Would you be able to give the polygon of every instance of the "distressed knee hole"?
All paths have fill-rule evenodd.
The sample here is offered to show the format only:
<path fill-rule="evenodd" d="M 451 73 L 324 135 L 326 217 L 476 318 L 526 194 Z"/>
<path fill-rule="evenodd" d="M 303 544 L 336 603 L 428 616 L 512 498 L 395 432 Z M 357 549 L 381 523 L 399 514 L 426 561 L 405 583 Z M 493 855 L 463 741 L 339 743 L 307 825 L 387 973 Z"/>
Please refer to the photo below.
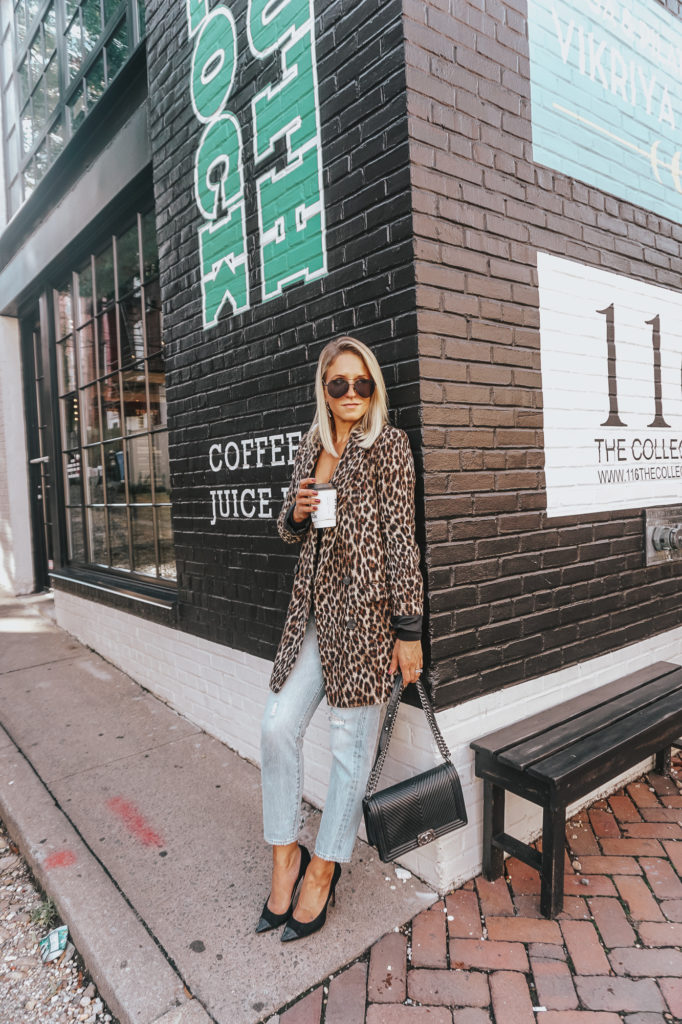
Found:
<path fill-rule="evenodd" d="M 278 707 L 279 702 L 275 701 L 272 705 L 270 712 L 270 716 L 268 716 L 272 718 L 276 715 Z"/>
<path fill-rule="evenodd" d="M 343 728 L 345 727 L 345 720 L 342 718 L 330 713 L 329 719 L 332 726 Z"/>

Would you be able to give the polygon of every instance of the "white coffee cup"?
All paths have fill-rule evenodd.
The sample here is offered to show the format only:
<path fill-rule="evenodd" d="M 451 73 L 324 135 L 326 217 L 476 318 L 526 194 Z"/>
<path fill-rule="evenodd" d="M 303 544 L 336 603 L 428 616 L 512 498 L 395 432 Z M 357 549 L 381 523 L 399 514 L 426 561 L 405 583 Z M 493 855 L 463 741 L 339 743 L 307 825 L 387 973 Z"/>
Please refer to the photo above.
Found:
<path fill-rule="evenodd" d="M 313 489 L 318 493 L 319 501 L 317 508 L 313 510 L 311 514 L 313 526 L 318 529 L 332 527 L 336 525 L 336 515 L 337 493 L 336 489 L 331 483 L 320 483 Z"/>

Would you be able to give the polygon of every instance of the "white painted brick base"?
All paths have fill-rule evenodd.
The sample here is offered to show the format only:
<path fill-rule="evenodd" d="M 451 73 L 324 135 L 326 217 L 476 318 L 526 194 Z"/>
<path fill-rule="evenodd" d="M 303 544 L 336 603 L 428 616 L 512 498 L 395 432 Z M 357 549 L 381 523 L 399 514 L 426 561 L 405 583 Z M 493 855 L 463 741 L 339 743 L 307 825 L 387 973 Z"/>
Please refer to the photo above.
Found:
<path fill-rule="evenodd" d="M 270 662 L 60 591 L 54 592 L 57 623 L 203 729 L 258 765 L 259 761 L 259 727 L 268 689 Z M 682 627 L 582 664 L 526 682 L 439 713 L 438 720 L 461 778 L 470 821 L 466 828 L 401 860 L 404 864 L 441 893 L 480 873 L 481 866 L 482 830 L 482 783 L 474 777 L 474 758 L 468 744 L 478 737 L 588 691 L 659 659 L 682 663 Z M 432 766 L 439 758 L 423 713 L 406 705 L 401 709 L 381 783 L 387 785 Z M 324 803 L 330 765 L 327 737 L 327 708 L 324 704 L 314 716 L 305 739 L 304 754 L 306 771 L 305 796 L 318 807 Z M 511 794 L 507 803 L 506 830 L 526 841 L 541 834 L 541 810 Z M 646 762 L 574 806 L 572 811 L 640 774 Z"/>

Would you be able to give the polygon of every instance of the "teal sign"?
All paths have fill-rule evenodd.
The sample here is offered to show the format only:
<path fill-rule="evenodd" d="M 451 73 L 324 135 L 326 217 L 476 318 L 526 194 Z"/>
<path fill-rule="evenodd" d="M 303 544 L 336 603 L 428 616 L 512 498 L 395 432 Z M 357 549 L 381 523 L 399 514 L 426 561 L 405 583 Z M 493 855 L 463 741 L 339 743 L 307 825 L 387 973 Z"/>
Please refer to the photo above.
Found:
<path fill-rule="evenodd" d="M 534 160 L 674 221 L 682 223 L 682 175 L 680 141 L 682 126 L 682 22 L 652 0 L 528 0 L 533 150 Z"/>
<path fill-rule="evenodd" d="M 247 16 L 248 60 L 276 59 L 279 76 L 252 99 L 253 152 L 245 155 L 240 124 L 230 108 L 239 58 L 235 20 L 229 7 L 222 5 L 209 9 L 206 1 L 187 0 L 188 31 L 194 43 L 190 81 L 191 101 L 196 118 L 204 125 L 196 153 L 194 190 L 197 208 L 204 222 L 199 229 L 203 327 L 214 326 L 225 309 L 234 314 L 249 309 L 255 300 L 268 301 L 292 283 L 310 281 L 327 273 L 319 107 L 312 0 L 249 0 Z M 254 169 L 258 206 L 261 283 L 260 296 L 251 296 L 249 286 L 244 185 L 244 161 Z M 283 140 L 286 159 L 273 165 L 275 145 Z"/>

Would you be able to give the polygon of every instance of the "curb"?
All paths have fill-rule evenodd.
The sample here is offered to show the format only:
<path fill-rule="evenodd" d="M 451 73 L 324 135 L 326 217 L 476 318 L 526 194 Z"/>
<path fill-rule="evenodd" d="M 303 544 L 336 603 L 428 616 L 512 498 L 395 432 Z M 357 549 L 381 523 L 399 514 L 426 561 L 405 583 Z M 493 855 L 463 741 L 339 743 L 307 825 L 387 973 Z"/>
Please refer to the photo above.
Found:
<path fill-rule="evenodd" d="M 0 813 L 10 835 L 22 854 L 40 885 L 53 900 L 69 929 L 71 939 L 82 957 L 101 996 L 122 1024 L 210 1024 L 212 1019 L 197 1001 L 188 999 L 181 979 L 168 962 L 138 916 L 60 808 L 29 762 L 0 725 Z M 62 859 L 64 866 L 47 866 L 49 854 L 68 853 Z"/>

